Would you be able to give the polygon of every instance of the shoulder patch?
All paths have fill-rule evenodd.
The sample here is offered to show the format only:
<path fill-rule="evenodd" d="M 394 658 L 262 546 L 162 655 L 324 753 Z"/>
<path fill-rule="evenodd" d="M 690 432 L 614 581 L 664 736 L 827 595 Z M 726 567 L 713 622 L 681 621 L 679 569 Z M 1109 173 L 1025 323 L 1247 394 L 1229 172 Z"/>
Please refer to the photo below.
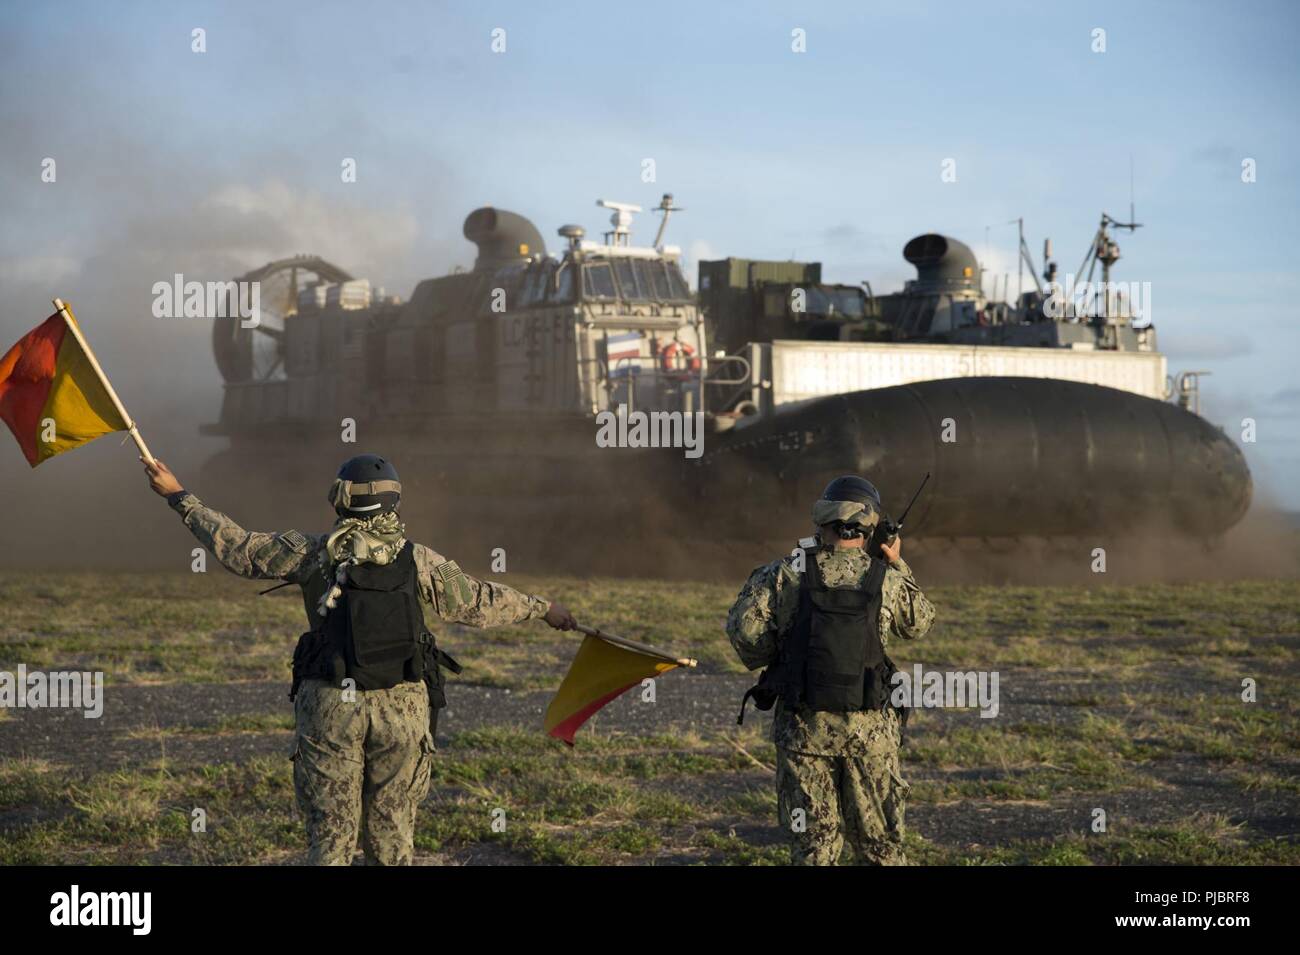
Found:
<path fill-rule="evenodd" d="M 449 560 L 436 566 L 434 571 L 441 581 L 445 584 L 464 574 L 454 560 Z"/>
<path fill-rule="evenodd" d="M 290 530 L 279 535 L 277 539 L 296 553 L 305 553 L 309 546 L 309 542 L 305 535 L 296 530 Z"/>
<path fill-rule="evenodd" d="M 459 605 L 469 605 L 473 598 L 472 592 L 464 573 L 454 561 L 449 560 L 434 567 L 434 572 L 442 586 L 442 590 L 447 599 L 449 609 L 454 609 Z"/>

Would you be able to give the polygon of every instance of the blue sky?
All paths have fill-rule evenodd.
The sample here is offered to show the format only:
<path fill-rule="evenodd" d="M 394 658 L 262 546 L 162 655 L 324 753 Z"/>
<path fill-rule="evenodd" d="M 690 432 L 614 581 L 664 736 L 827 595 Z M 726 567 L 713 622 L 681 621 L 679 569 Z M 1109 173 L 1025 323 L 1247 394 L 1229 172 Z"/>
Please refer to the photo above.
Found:
<path fill-rule="evenodd" d="M 282 255 L 313 250 L 403 295 L 420 279 L 473 259 L 459 226 L 472 207 L 492 203 L 530 216 L 555 248 L 555 227 L 570 221 L 600 231 L 597 196 L 652 204 L 667 190 L 686 208 L 668 234 L 693 258 L 729 255 L 823 260 L 828 277 L 892 291 L 911 275 L 900 249 L 913 234 L 939 230 L 971 244 L 997 272 L 1015 272 L 1013 219 L 1022 215 L 1035 257 L 1050 235 L 1063 273 L 1077 267 L 1102 211 L 1126 215 L 1132 157 L 1140 232 L 1118 235 L 1124 254 L 1114 277 L 1152 283 L 1154 320 L 1172 369 L 1208 368 L 1206 414 L 1237 436 L 1243 416 L 1258 419 L 1258 443 L 1245 448 L 1262 492 L 1300 509 L 1300 351 L 1297 213 L 1297 8 L 1294 3 L 808 3 L 616 4 L 0 3 L 0 295 L 4 346 L 44 316 L 53 294 L 72 299 L 110 371 L 149 349 L 148 376 L 115 374 L 122 395 L 137 408 L 165 394 L 175 441 L 216 416 L 220 391 L 204 328 L 150 318 L 151 283 L 178 272 L 219 279 Z M 358 160 L 358 182 L 340 182 L 342 157 Z M 57 159 L 57 183 L 39 181 L 42 158 Z M 207 53 L 190 52 L 192 28 L 207 30 Z M 1258 181 L 1241 183 L 1242 159 L 1257 161 Z M 806 30 L 807 53 L 791 52 L 793 29 Z M 940 163 L 956 160 L 957 182 L 941 182 Z M 643 159 L 655 160 L 657 182 L 641 182 Z M 505 29 L 506 52 L 491 52 L 493 29 Z M 1094 28 L 1106 30 L 1106 53 L 1092 52 Z M 648 242 L 655 220 L 645 216 L 638 235 Z"/>

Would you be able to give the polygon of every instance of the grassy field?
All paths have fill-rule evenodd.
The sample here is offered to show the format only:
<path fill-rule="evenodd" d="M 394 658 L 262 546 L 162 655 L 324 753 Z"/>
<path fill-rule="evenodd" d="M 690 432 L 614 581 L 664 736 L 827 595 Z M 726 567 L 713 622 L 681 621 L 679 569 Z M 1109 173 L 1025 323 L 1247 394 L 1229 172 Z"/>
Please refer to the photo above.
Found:
<path fill-rule="evenodd" d="M 1245 582 L 1096 588 L 934 587 L 939 623 L 927 638 L 892 649 L 900 665 L 1000 671 L 1005 702 L 998 719 L 981 719 L 972 711 L 924 711 L 909 726 L 903 773 L 911 782 L 909 852 L 915 862 L 952 864 L 1297 863 L 1300 796 L 1297 677 L 1300 673 L 1300 581 Z M 8 575 L 1 584 L 0 668 L 103 670 L 111 688 L 105 720 L 53 719 L 51 712 L 0 711 L 0 863 L 88 862 L 275 863 L 299 861 L 304 845 L 289 778 L 292 714 L 283 697 L 288 655 L 305 617 L 291 591 L 258 599 L 256 586 L 222 574 L 143 577 L 110 574 Z M 530 713 L 545 702 L 571 658 L 575 640 L 534 623 L 488 632 L 449 627 L 440 642 L 467 667 L 456 685 L 416 843 L 422 862 L 780 864 L 786 855 L 775 821 L 771 747 L 756 719 L 738 731 L 732 715 L 745 681 L 721 629 L 735 586 L 618 580 L 510 579 L 510 584 L 563 598 L 582 620 L 698 656 L 702 675 L 690 675 L 692 692 L 719 694 L 729 718 L 682 721 L 631 731 L 612 714 L 583 730 L 573 751 L 539 733 L 532 718 L 496 718 L 504 700 Z M 1106 833 L 1089 828 L 1096 807 L 1108 813 Z M 1241 701 L 1243 679 L 1256 681 L 1257 702 Z M 206 813 L 206 832 L 190 831 L 195 807 Z M 117 716 L 114 692 L 132 705 Z"/>

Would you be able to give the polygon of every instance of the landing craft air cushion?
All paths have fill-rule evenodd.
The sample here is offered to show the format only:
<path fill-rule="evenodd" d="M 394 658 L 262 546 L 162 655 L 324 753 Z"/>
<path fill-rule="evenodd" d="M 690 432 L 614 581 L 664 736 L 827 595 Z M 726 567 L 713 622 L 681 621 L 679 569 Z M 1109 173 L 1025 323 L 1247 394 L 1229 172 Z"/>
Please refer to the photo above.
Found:
<path fill-rule="evenodd" d="M 882 488 L 910 489 L 929 471 L 933 483 L 908 520 L 909 537 L 1050 537 L 1166 531 L 1210 539 L 1239 521 L 1250 504 L 1251 479 L 1242 454 L 1226 435 L 1199 415 L 1196 373 L 1170 379 L 1151 324 L 1138 321 L 1131 296 L 1115 292 L 1108 275 L 1120 252 L 1108 230 L 1128 226 L 1104 216 L 1083 265 L 1102 265 L 1101 292 L 1090 298 L 1062 297 L 1049 260 L 1041 284 L 1021 243 L 1036 288 L 1009 302 L 984 295 L 979 262 L 964 243 L 935 233 L 917 236 L 903 250 L 918 275 L 899 292 L 877 296 L 871 287 L 822 283 L 819 264 L 731 259 L 699 263 L 697 294 L 682 273 L 680 251 L 661 240 L 675 205 L 666 195 L 657 208 L 663 219 L 652 247 L 631 244 L 632 204 L 601 201 L 614 214 L 602 242 L 589 241 L 579 225 L 561 226 L 562 252 L 548 256 L 541 234 L 524 216 L 489 207 L 470 212 L 462 231 L 478 252 L 472 268 L 420 282 L 406 303 L 316 257 L 286 258 L 240 278 L 262 282 L 263 321 L 251 328 L 233 319 L 216 320 L 212 341 L 226 384 L 220 421 L 203 429 L 231 441 L 205 468 L 205 479 L 305 479 L 338 455 L 340 428 L 351 420 L 363 446 L 387 449 L 416 480 L 407 503 L 451 533 L 507 517 L 515 542 L 571 534 L 576 522 L 628 532 L 721 533 L 792 539 L 807 532 L 807 503 L 838 473 L 863 472 Z M 598 422 L 638 413 L 666 421 L 694 418 L 703 424 L 703 454 L 662 447 L 601 448 Z"/>

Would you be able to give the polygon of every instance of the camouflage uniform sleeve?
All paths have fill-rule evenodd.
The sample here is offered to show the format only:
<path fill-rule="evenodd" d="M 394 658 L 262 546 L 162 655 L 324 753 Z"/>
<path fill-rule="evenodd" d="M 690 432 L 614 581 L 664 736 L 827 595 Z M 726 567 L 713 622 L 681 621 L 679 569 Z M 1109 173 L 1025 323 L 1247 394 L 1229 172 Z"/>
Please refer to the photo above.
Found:
<path fill-rule="evenodd" d="M 787 559 L 782 559 L 754 570 L 728 614 L 726 628 L 730 643 L 744 665 L 752 671 L 776 662 L 780 639 L 789 628 L 797 611 L 798 581 Z"/>
<path fill-rule="evenodd" d="M 546 616 L 550 603 L 545 598 L 527 594 L 502 584 L 479 580 L 463 572 L 456 563 L 417 543 L 414 550 L 420 586 L 424 596 L 442 620 L 483 628 L 500 626 Z"/>
<path fill-rule="evenodd" d="M 914 639 L 925 635 L 930 629 L 935 617 L 935 609 L 916 582 L 909 566 L 901 559 L 888 567 L 882 587 L 883 593 L 880 631 L 883 639 L 892 634 L 905 639 Z"/>
<path fill-rule="evenodd" d="M 278 579 L 299 583 L 308 578 L 316 563 L 319 538 L 293 530 L 280 533 L 248 532 L 226 515 L 205 505 L 195 495 L 187 493 L 172 504 L 196 539 L 227 569 L 242 577 L 254 579 Z"/>

